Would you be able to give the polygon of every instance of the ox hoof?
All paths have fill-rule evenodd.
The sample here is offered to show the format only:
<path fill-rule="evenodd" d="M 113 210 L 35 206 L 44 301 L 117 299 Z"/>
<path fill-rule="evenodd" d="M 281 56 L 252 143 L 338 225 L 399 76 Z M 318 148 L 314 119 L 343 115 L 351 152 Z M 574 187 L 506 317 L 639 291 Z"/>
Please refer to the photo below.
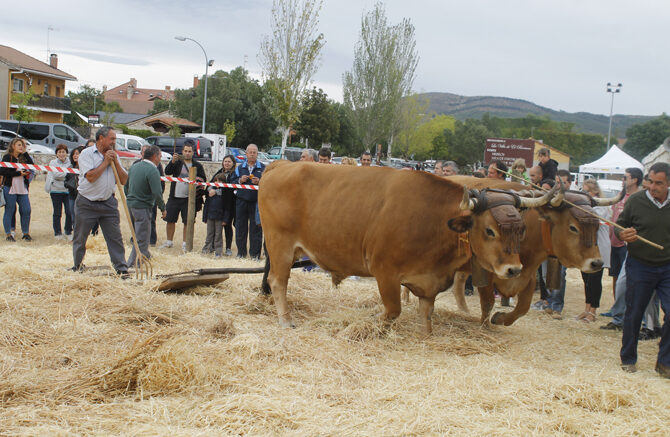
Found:
<path fill-rule="evenodd" d="M 491 323 L 495 325 L 502 325 L 504 322 L 503 323 L 502 318 L 506 313 L 504 312 L 496 312 L 491 319 Z"/>
<path fill-rule="evenodd" d="M 293 322 L 289 320 L 290 321 L 280 321 L 280 325 L 282 328 L 291 329 L 295 329 L 296 327 L 296 326 Z"/>

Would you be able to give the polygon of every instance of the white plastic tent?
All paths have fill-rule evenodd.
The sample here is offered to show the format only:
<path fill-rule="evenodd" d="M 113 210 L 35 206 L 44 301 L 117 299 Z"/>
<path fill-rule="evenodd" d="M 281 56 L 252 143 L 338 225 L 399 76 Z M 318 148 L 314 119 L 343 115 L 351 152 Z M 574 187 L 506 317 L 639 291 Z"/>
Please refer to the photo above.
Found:
<path fill-rule="evenodd" d="M 597 173 L 620 174 L 625 173 L 625 168 L 636 167 L 642 170 L 644 169 L 643 165 L 638 161 L 618 148 L 617 146 L 613 145 L 607 153 L 597 160 L 587 164 L 581 165 L 579 168 L 580 173 Z"/>

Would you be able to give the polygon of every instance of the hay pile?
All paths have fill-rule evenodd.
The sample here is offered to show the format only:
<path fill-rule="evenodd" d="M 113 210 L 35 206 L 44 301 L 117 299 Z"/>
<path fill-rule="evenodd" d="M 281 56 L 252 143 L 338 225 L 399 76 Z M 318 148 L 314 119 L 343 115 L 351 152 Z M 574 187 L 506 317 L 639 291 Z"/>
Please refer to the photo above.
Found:
<path fill-rule="evenodd" d="M 666 435 L 670 416 L 670 381 L 658 378 L 653 370 L 657 349 L 656 342 L 641 342 L 638 374 L 625 374 L 617 367 L 621 335 L 597 329 L 607 318 L 589 326 L 568 318 L 559 322 L 534 311 L 510 327 L 482 327 L 471 318 L 456 313 L 453 297 L 447 292 L 437 300 L 432 337 L 423 337 L 415 298 L 389 328 L 383 328 L 373 316 L 382 310 L 374 280 L 347 280 L 334 290 L 327 274 L 295 271 L 289 284 L 289 301 L 297 329 L 280 329 L 271 299 L 259 296 L 260 275 L 235 275 L 217 287 L 200 287 L 187 294 L 161 294 L 148 291 L 155 282 L 120 281 L 97 270 L 82 274 L 65 271 L 72 263 L 71 246 L 51 238 L 51 208 L 45 193 L 38 186 L 32 188 L 34 244 L 0 242 L 0 434 L 61 435 L 79 434 L 278 435 L 362 435 L 483 434 Z M 221 260 L 172 250 L 154 252 L 155 273 L 219 266 L 257 266 L 252 261 Z M 583 310 L 583 290 L 578 272 L 570 271 L 565 316 L 575 316 Z M 86 265 L 109 265 L 103 239 L 92 239 Z M 606 279 L 602 308 L 612 304 L 610 281 Z M 195 248 L 201 247 L 205 229 L 198 223 Z M 480 309 L 475 295 L 468 302 L 475 316 Z M 159 238 L 163 239 L 164 227 L 159 223 Z"/>

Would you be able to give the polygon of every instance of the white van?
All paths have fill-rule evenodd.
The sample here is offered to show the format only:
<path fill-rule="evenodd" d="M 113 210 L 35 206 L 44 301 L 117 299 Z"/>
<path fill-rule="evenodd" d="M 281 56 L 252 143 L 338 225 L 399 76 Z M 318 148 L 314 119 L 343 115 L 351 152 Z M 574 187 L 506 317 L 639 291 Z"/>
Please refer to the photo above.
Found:
<path fill-rule="evenodd" d="M 20 123 L 15 120 L 0 120 L 0 129 L 3 129 L 15 132 L 25 138 L 33 144 L 40 144 L 54 150 L 58 144 L 64 144 L 71 150 L 86 143 L 87 140 L 69 126 L 63 123 L 25 122 Z"/>

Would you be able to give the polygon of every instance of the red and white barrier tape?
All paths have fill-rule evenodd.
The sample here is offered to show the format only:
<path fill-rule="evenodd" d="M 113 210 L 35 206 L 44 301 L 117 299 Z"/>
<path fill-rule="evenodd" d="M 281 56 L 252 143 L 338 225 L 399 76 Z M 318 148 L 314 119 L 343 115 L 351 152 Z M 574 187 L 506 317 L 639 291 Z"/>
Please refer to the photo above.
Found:
<path fill-rule="evenodd" d="M 40 171 L 64 173 L 76 174 L 80 174 L 79 169 L 73 168 L 63 167 L 45 166 L 30 164 L 7 162 L 0 161 L 0 167 Z M 204 186 L 209 186 L 242 189 L 258 190 L 258 185 L 253 185 L 222 183 L 218 182 L 214 183 L 210 183 L 198 181 L 191 181 L 185 178 L 180 178 L 168 176 L 162 176 L 161 181 L 180 182 Z"/>

